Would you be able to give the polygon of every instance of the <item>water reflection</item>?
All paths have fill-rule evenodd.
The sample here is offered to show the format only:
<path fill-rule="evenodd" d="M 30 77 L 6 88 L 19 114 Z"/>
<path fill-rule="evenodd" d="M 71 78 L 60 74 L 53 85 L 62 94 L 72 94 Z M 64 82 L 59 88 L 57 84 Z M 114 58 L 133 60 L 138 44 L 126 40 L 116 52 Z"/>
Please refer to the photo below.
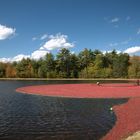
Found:
<path fill-rule="evenodd" d="M 127 101 L 127 99 L 76 99 L 51 97 L 35 95 L 31 95 L 18 93 L 14 92 L 16 88 L 28 85 L 49 84 L 53 84 L 58 83 L 58 81 L 16 81 L 0 81 L 0 139 L 29 140 L 33 139 L 42 140 L 98 140 L 110 130 L 114 124 L 116 119 L 114 112 L 110 111 L 110 107 L 117 104 L 123 103 Z M 68 83 L 68 81 L 59 81 L 61 83 Z M 79 81 L 71 81 L 71 83 L 79 83 Z"/>

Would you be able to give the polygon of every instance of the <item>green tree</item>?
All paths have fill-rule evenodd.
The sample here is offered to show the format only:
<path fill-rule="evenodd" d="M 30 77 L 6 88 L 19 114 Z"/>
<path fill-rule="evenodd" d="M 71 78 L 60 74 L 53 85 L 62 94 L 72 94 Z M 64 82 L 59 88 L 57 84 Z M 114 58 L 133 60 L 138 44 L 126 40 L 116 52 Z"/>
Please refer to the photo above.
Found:
<path fill-rule="evenodd" d="M 66 78 L 70 77 L 71 73 L 70 75 L 70 64 L 71 66 L 70 62 L 71 64 L 70 59 L 70 55 L 71 55 L 69 50 L 64 48 L 61 50 L 60 51 L 57 55 L 57 61 L 56 59 L 57 66 L 56 64 L 57 73 L 58 73 L 60 77 L 65 78 Z"/>
<path fill-rule="evenodd" d="M 32 71 L 32 76 L 36 78 L 39 77 L 38 74 L 39 68 L 40 66 L 39 61 L 35 60 L 32 59 L 31 62 L 32 68 L 31 73 Z"/>
<path fill-rule="evenodd" d="M 85 48 L 84 50 L 80 52 L 78 58 L 79 56 L 80 66 L 81 71 L 83 68 L 86 73 L 87 76 L 88 74 L 88 72 L 87 67 L 92 64 L 93 64 L 94 58 L 95 60 L 95 55 L 91 50 L 90 48 L 89 50 Z"/>
<path fill-rule="evenodd" d="M 128 54 L 121 54 L 123 53 L 119 54 L 113 59 L 113 77 L 117 78 L 121 77 L 126 78 L 128 74 L 129 59 L 129 58 Z"/>
<path fill-rule="evenodd" d="M 17 77 L 24 78 L 31 78 L 32 76 L 32 68 L 31 61 L 28 57 L 27 59 L 23 59 L 19 62 L 17 63 L 16 67 Z"/>
<path fill-rule="evenodd" d="M 45 61 L 43 59 L 39 59 L 41 60 L 38 60 L 38 66 L 39 64 L 38 71 L 38 77 L 41 78 L 46 78 L 47 76 L 47 70 Z"/>
<path fill-rule="evenodd" d="M 128 70 L 128 74 L 129 78 L 140 78 L 140 57 L 138 56 L 134 56 L 130 58 L 130 65 Z"/>
<path fill-rule="evenodd" d="M 71 76 L 69 77 L 74 78 L 78 78 L 79 76 L 79 74 L 80 66 L 78 57 L 74 54 L 71 54 L 70 57 L 70 70 Z"/>

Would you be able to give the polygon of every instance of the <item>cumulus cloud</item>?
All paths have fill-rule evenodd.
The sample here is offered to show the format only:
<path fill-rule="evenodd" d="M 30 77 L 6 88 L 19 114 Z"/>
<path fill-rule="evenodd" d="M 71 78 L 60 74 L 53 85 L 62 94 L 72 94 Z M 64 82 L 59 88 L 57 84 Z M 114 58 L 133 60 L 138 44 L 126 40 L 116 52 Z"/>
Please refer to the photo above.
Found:
<path fill-rule="evenodd" d="M 11 59 L 12 63 L 14 61 L 20 61 L 24 58 L 25 59 L 30 58 L 30 55 L 28 55 L 20 54 L 16 56 Z"/>
<path fill-rule="evenodd" d="M 45 42 L 45 43 L 42 47 L 45 49 L 50 50 L 48 51 L 52 50 L 64 48 L 70 48 L 74 47 L 74 44 L 69 42 L 68 43 L 68 39 L 67 35 L 57 34 L 55 35 L 51 35 L 49 36 L 49 40 Z"/>
<path fill-rule="evenodd" d="M 16 29 L 14 28 L 8 27 L 0 24 L 0 40 L 4 40 L 15 34 Z"/>
<path fill-rule="evenodd" d="M 45 50 L 39 50 L 41 49 L 37 50 L 32 53 L 31 54 L 31 55 L 18 54 L 18 55 L 12 58 L 0 58 L 0 62 L 8 63 L 6 62 L 12 62 L 16 61 L 17 62 L 22 60 L 23 59 L 27 59 L 28 58 L 36 60 L 40 60 L 39 59 L 44 57 L 48 52 L 49 54 L 49 51 Z"/>
<path fill-rule="evenodd" d="M 35 51 L 31 54 L 30 58 L 33 59 L 37 60 L 41 58 L 45 57 L 46 54 L 50 52 L 49 51 L 41 49 Z"/>
<path fill-rule="evenodd" d="M 114 18 L 109 21 L 112 23 L 120 22 L 118 21 L 121 20 L 117 17 Z"/>
<path fill-rule="evenodd" d="M 68 43 L 68 39 L 67 35 L 64 35 L 59 33 L 59 34 L 47 36 L 49 35 L 45 34 L 42 36 L 42 40 L 46 39 L 47 38 L 48 38 L 48 42 L 47 40 L 44 45 L 43 45 L 38 49 L 34 51 L 29 55 L 20 54 L 12 58 L 0 58 L 0 61 L 2 62 L 6 62 L 21 61 L 24 57 L 25 59 L 28 58 L 37 60 L 44 57 L 47 53 L 50 53 L 50 50 L 60 49 L 65 48 L 69 48 L 74 47 L 74 44 L 69 42 Z M 40 39 L 35 37 L 33 38 L 31 39 L 33 40 Z"/>
<path fill-rule="evenodd" d="M 128 48 L 123 52 L 125 53 L 132 54 L 140 52 L 140 46 L 135 46 L 133 47 Z"/>
<path fill-rule="evenodd" d="M 4 58 L 0 58 L 0 62 L 6 63 L 11 61 L 11 58 L 6 58 L 2 57 Z"/>
<path fill-rule="evenodd" d="M 18 54 L 18 55 L 12 58 L 0 58 L 0 62 L 4 62 L 4 63 L 8 62 L 21 61 L 24 57 L 25 59 L 30 58 L 30 55 Z"/>

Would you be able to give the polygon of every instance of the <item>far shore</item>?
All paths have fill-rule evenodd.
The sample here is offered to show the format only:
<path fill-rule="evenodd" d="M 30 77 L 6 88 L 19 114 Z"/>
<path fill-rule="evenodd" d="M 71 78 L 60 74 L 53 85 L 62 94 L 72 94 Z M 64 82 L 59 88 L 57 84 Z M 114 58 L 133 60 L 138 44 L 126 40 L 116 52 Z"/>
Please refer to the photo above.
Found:
<path fill-rule="evenodd" d="M 52 80 L 61 80 L 59 81 L 63 80 L 67 80 L 65 81 L 70 80 L 70 81 L 74 80 L 81 81 L 81 80 L 85 81 L 83 80 L 88 81 L 98 81 L 96 80 L 103 81 L 101 80 L 106 81 L 111 81 L 109 80 L 117 81 L 121 80 L 122 81 L 130 81 L 128 80 L 133 81 L 139 80 L 137 79 L 129 79 L 125 78 L 127 79 L 123 78 L 0 78 L 0 80 L 12 80 L 10 81 L 14 80 L 12 81 L 17 80 L 28 80 L 26 81 L 31 80 L 36 81 L 40 80 L 45 81 L 50 80 L 54 81 Z"/>

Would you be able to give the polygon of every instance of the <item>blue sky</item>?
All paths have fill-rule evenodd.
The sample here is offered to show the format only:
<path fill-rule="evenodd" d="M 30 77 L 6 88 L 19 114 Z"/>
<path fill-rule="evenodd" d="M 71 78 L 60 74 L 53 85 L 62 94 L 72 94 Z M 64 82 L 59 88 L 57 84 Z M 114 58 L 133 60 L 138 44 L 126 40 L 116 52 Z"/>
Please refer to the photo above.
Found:
<path fill-rule="evenodd" d="M 114 49 L 131 54 L 140 54 L 140 7 L 139 9 L 140 1 L 138 0 L 1 0 L 0 9 L 0 60 L 4 61 L 11 60 L 19 60 L 24 57 L 31 57 L 29 58 L 37 59 L 43 56 L 48 52 L 56 53 L 60 49 L 64 47 L 68 48 L 76 53 L 77 53 L 85 48 L 89 48 L 93 50 L 98 49 L 102 51 L 110 51 Z"/>

